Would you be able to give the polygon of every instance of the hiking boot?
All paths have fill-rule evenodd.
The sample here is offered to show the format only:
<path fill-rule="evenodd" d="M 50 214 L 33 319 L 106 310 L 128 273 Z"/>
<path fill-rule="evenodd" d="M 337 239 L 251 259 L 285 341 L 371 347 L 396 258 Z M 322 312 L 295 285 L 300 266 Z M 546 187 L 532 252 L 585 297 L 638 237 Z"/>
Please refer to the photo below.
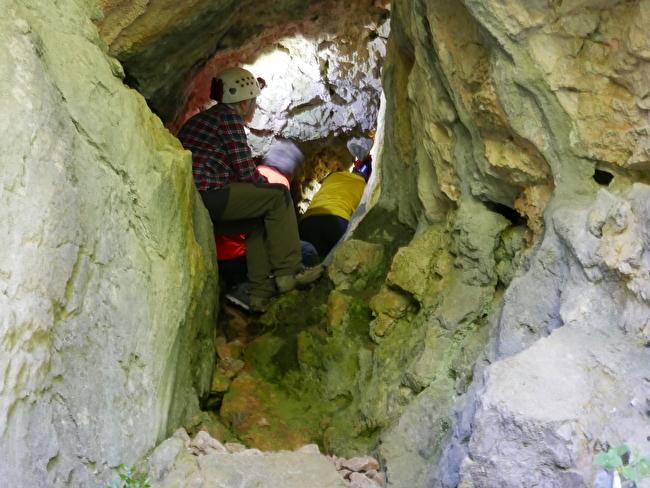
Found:
<path fill-rule="evenodd" d="M 226 300 L 248 312 L 256 313 L 257 312 L 264 312 L 270 303 L 270 297 L 264 297 L 250 294 L 250 287 L 249 283 L 245 282 L 240 284 L 225 295 Z"/>
<path fill-rule="evenodd" d="M 277 288 L 280 293 L 284 293 L 292 290 L 298 287 L 302 287 L 311 284 L 320 278 L 324 270 L 324 266 L 317 266 L 313 267 L 304 267 L 294 275 L 289 275 L 277 276 L 275 279 Z"/>
<path fill-rule="evenodd" d="M 242 282 L 237 285 L 228 292 L 225 295 L 226 300 L 235 305 L 247 311 L 250 311 L 250 305 L 249 284 L 246 282 Z"/>

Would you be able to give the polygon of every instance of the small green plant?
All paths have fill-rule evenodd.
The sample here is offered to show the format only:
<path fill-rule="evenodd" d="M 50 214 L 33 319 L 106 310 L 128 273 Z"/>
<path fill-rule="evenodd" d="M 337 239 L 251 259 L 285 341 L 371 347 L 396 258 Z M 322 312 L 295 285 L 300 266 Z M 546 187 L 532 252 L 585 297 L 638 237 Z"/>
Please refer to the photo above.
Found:
<path fill-rule="evenodd" d="M 118 473 L 119 479 L 106 486 L 106 488 L 151 488 L 149 482 L 149 478 L 146 478 L 145 475 L 135 472 L 133 467 L 131 467 L 121 464 L 118 468 Z"/>
<path fill-rule="evenodd" d="M 611 448 L 606 452 L 601 452 L 596 457 L 596 463 L 605 469 L 610 471 L 617 472 L 626 479 L 631 481 L 636 482 L 646 477 L 650 476 L 650 457 L 646 456 L 641 456 L 636 450 L 633 454 L 626 445 L 615 446 Z"/>

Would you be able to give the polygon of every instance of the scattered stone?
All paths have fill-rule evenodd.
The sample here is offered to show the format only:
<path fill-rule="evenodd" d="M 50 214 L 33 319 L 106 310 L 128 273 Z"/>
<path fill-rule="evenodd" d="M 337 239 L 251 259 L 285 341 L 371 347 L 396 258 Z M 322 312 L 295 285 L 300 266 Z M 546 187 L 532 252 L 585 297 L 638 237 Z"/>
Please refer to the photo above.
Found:
<path fill-rule="evenodd" d="M 226 350 L 227 339 L 223 336 L 220 336 L 216 338 L 215 343 L 215 351 L 220 359 L 225 359 L 224 354 Z"/>
<path fill-rule="evenodd" d="M 391 331 L 394 327 L 397 321 L 389 315 L 383 314 L 379 314 L 370 324 L 370 335 L 375 342 L 379 342 L 382 338 L 390 334 Z"/>
<path fill-rule="evenodd" d="M 350 476 L 350 488 L 378 488 L 379 486 L 375 481 L 369 478 L 365 474 L 354 472 Z"/>
<path fill-rule="evenodd" d="M 221 442 L 236 440 L 235 434 L 229 430 L 217 413 L 213 411 L 205 411 L 193 417 L 188 422 L 187 427 L 190 435 L 198 433 L 200 431 L 205 431 L 212 437 Z"/>
<path fill-rule="evenodd" d="M 330 331 L 342 328 L 347 320 L 349 315 L 349 310 L 354 298 L 338 290 L 334 290 L 329 294 L 327 308 L 327 318 L 328 328 Z"/>
<path fill-rule="evenodd" d="M 337 457 L 336 455 L 335 455 L 328 456 L 329 461 L 330 460 L 337 470 L 341 470 L 341 463 L 342 459 Z"/>
<path fill-rule="evenodd" d="M 230 351 L 230 354 L 233 359 L 240 359 L 243 352 L 244 347 L 244 343 L 240 339 L 236 339 L 228 343 L 228 347 Z"/>
<path fill-rule="evenodd" d="M 381 488 L 385 488 L 387 485 L 387 480 L 386 473 L 382 472 L 374 472 L 372 475 L 370 471 L 369 473 L 368 471 L 367 476 L 374 480 Z"/>
<path fill-rule="evenodd" d="M 382 245 L 351 239 L 340 244 L 334 253 L 332 262 L 328 269 L 328 275 L 338 290 L 362 290 L 368 285 L 369 279 L 379 267 L 384 257 L 384 249 Z"/>
<path fill-rule="evenodd" d="M 412 306 L 412 300 L 407 296 L 390 289 L 384 286 L 370 301 L 370 307 L 376 315 L 385 314 L 395 319 L 404 317 Z"/>
<path fill-rule="evenodd" d="M 385 474 L 379 471 L 380 467 L 378 461 L 370 456 L 356 457 L 350 459 L 340 458 L 334 455 L 326 457 L 334 466 L 338 471 L 341 477 L 348 482 L 348 486 L 360 488 L 384 488 L 386 485 L 386 478 Z"/>
<path fill-rule="evenodd" d="M 215 347 L 217 354 L 220 359 L 224 361 L 230 361 L 239 359 L 241 355 L 243 348 L 243 344 L 241 340 L 237 339 L 228 343 L 223 335 L 216 339 Z"/>
<path fill-rule="evenodd" d="M 189 448 L 195 455 L 202 454 L 209 454 L 215 452 L 225 453 L 227 450 L 219 441 L 211 437 L 207 431 L 199 431 L 191 442 Z"/>
<path fill-rule="evenodd" d="M 379 342 L 381 338 L 387 336 L 396 323 L 396 319 L 404 317 L 408 312 L 414 308 L 411 299 L 403 294 L 392 290 L 385 286 L 370 300 L 369 305 L 376 317 L 370 324 L 370 336 L 375 342 Z"/>
<path fill-rule="evenodd" d="M 211 386 L 211 392 L 223 392 L 227 391 L 230 385 L 231 380 L 225 373 L 221 368 L 215 368 L 213 375 Z"/>
<path fill-rule="evenodd" d="M 191 440 L 190 436 L 184 428 L 179 428 L 173 433 L 172 437 L 180 439 L 184 442 L 185 447 L 189 447 Z"/>
<path fill-rule="evenodd" d="M 239 359 L 233 360 L 222 360 L 219 365 L 223 370 L 224 374 L 226 378 L 231 379 L 235 377 L 245 366 L 245 362 Z"/>
<path fill-rule="evenodd" d="M 190 488 L 242 488 L 246 487 L 267 488 L 343 488 L 347 485 L 324 455 L 318 454 L 285 451 L 281 452 L 262 452 L 256 449 L 248 449 L 240 453 L 211 453 L 195 455 L 186 450 L 182 451 L 161 479 L 156 478 L 155 488 Z"/>
<path fill-rule="evenodd" d="M 256 456 L 261 455 L 264 453 L 260 450 L 255 448 L 249 448 L 251 449 L 246 449 L 238 453 L 237 454 L 245 456 Z"/>
<path fill-rule="evenodd" d="M 344 460 L 341 464 L 342 468 L 348 469 L 352 471 L 359 472 L 363 472 L 371 470 L 379 470 L 380 466 L 377 460 L 368 456 L 363 457 L 355 457 L 350 459 Z"/>
<path fill-rule="evenodd" d="M 248 330 L 250 318 L 245 312 L 228 304 L 224 304 L 220 314 L 220 319 L 223 324 L 223 329 L 229 337 L 237 337 L 244 343 L 248 342 L 250 331 Z"/>
<path fill-rule="evenodd" d="M 182 437 L 177 437 L 175 433 L 172 437 L 162 442 L 152 453 L 147 464 L 148 473 L 153 480 L 159 480 L 166 476 L 173 466 L 175 460 L 181 451 L 187 448 L 188 446 Z M 184 429 L 178 429 L 181 430 L 185 433 Z"/>

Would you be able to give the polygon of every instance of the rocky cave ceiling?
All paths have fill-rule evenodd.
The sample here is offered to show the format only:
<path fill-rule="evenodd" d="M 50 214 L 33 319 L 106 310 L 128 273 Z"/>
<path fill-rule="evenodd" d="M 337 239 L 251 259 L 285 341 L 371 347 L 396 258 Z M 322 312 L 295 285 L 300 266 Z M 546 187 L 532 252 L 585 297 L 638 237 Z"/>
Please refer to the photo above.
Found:
<path fill-rule="evenodd" d="M 275 135 L 304 141 L 324 139 L 344 133 L 367 131 L 375 126 L 381 92 L 380 73 L 388 30 L 389 5 L 386 0 L 367 0 L 350 3 L 339 0 L 315 1 L 304 0 L 266 1 L 196 0 L 179 3 L 171 0 L 99 0 L 104 15 L 97 23 L 102 36 L 125 69 L 125 82 L 143 94 L 150 106 L 174 132 L 184 120 L 210 102 L 207 97 L 210 79 L 221 70 L 232 65 L 246 65 L 268 82 L 268 87 L 259 99 L 260 109 L 252 125 L 251 144 L 260 153 Z"/>

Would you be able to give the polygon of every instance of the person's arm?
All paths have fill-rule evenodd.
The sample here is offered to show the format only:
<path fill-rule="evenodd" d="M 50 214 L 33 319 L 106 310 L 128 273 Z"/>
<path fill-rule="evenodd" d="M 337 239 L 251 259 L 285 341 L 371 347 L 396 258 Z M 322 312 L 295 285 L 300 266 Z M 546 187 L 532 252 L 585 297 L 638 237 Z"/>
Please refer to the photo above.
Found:
<path fill-rule="evenodd" d="M 259 174 L 252 156 L 251 148 L 248 145 L 246 136 L 243 125 L 240 121 L 238 116 L 234 116 L 221 126 L 226 141 L 225 148 L 231 169 L 236 173 L 238 181 L 247 182 L 267 182 L 266 178 Z"/>

